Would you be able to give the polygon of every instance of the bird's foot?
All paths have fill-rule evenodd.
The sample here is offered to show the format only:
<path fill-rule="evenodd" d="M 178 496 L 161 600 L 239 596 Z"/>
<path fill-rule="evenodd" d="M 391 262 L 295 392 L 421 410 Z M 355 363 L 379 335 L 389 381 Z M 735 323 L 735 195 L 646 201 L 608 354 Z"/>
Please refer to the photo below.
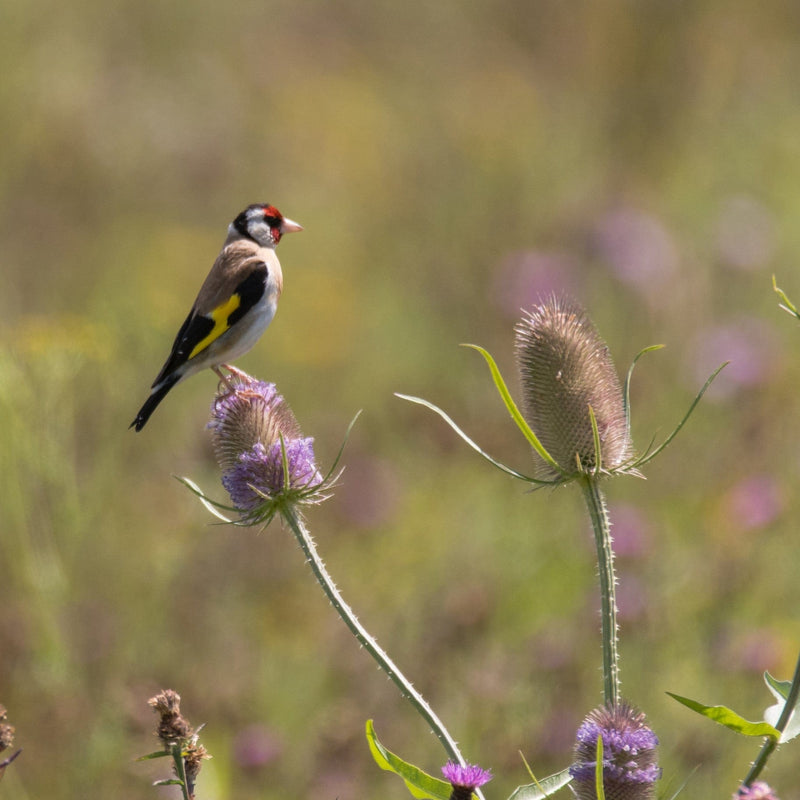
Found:
<path fill-rule="evenodd" d="M 226 390 L 218 395 L 215 401 L 217 403 L 221 402 L 234 394 L 246 395 L 251 394 L 258 395 L 249 391 L 246 387 L 246 385 L 255 381 L 255 379 L 244 371 L 227 364 L 220 364 L 219 366 L 211 367 L 212 371 L 217 375 L 220 380 L 220 384 L 225 386 Z M 231 374 L 227 375 L 220 371 L 220 366 Z M 232 382 L 231 378 L 236 380 Z"/>

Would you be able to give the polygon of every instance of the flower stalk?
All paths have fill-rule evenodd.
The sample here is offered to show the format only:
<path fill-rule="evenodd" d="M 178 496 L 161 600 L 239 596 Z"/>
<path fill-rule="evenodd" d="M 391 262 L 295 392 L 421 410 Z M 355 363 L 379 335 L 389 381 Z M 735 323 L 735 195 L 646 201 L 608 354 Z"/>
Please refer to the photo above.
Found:
<path fill-rule="evenodd" d="M 796 706 L 800 697 L 800 655 L 796 665 L 790 689 L 782 711 L 774 727 L 782 734 L 783 733 Z M 779 740 L 772 737 L 767 737 L 764 742 L 760 751 L 742 783 L 742 787 L 750 787 L 763 770 L 768 760 L 779 744 Z"/>
<path fill-rule="evenodd" d="M 292 531 L 317 581 L 328 599 L 347 627 L 365 649 L 398 688 L 402 696 L 406 698 L 427 723 L 444 748 L 450 758 L 462 765 L 467 764 L 456 743 L 434 711 L 360 622 L 351 608 L 343 599 L 319 555 L 314 542 L 302 519 L 291 506 L 284 506 L 281 511 L 283 518 Z M 482 798 L 481 793 L 476 788 L 476 794 Z"/>
<path fill-rule="evenodd" d="M 328 572 L 302 517 L 302 506 L 323 502 L 337 479 L 336 470 L 344 445 L 327 475 L 323 477 L 316 467 L 311 438 L 303 438 L 294 415 L 273 384 L 263 383 L 243 374 L 239 376 L 234 391 L 224 392 L 213 403 L 210 427 L 215 452 L 223 472 L 222 482 L 231 497 L 232 507 L 209 500 L 191 481 L 183 479 L 184 483 L 195 492 L 212 512 L 223 520 L 240 526 L 267 525 L 276 515 L 281 517 L 292 531 L 316 579 L 329 601 L 351 632 L 427 723 L 443 746 L 449 758 L 461 765 L 466 763 L 455 741 L 429 705 L 359 621 L 349 605 L 345 602 Z M 219 509 L 236 512 L 238 517 L 230 520 L 220 513 Z"/>
<path fill-rule="evenodd" d="M 620 691 L 616 589 L 616 580 L 610 523 L 604 494 L 596 477 L 587 474 L 580 482 L 593 529 L 597 554 L 601 601 L 601 630 L 603 661 L 604 699 L 607 706 L 614 707 L 618 704 Z"/>

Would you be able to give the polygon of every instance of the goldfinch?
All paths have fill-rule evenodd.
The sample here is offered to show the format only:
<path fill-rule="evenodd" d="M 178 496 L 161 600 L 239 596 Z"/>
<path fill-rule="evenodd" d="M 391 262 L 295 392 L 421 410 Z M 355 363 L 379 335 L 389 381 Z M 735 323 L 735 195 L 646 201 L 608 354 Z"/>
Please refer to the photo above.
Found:
<path fill-rule="evenodd" d="M 228 363 L 248 352 L 264 332 L 274 317 L 283 282 L 282 273 L 275 249 L 283 234 L 303 230 L 300 225 L 284 217 L 274 206 L 255 204 L 249 206 L 236 217 L 229 227 L 223 247 L 203 284 L 188 316 L 178 332 L 170 354 L 151 387 L 151 393 L 131 425 L 137 432 L 142 429 L 157 406 L 176 384 L 203 369 L 210 368 L 230 386 L 218 367 L 237 373 Z"/>

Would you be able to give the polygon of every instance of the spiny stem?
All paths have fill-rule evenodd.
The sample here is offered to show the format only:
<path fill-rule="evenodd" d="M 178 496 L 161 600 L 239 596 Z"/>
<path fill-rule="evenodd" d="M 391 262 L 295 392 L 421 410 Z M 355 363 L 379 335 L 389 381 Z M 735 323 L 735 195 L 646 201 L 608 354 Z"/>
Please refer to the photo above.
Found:
<path fill-rule="evenodd" d="M 604 698 L 606 705 L 612 708 L 618 706 L 619 692 L 619 673 L 617 643 L 617 624 L 616 585 L 614 566 L 614 557 L 609 519 L 604 495 L 599 486 L 598 478 L 593 475 L 587 475 L 582 478 L 581 482 L 594 533 L 597 553 L 601 601 L 604 692 Z"/>
<path fill-rule="evenodd" d="M 800 655 L 796 665 L 790 690 L 783 708 L 775 727 L 781 734 L 786 727 L 800 695 Z M 771 737 L 766 739 L 758 756 L 741 785 L 750 787 L 766 765 L 767 761 L 779 743 Z"/>
<path fill-rule="evenodd" d="M 190 787 L 187 779 L 184 760 L 181 743 L 178 742 L 171 746 L 171 753 L 177 778 L 180 784 L 182 793 L 184 800 L 194 800 L 193 787 Z"/>
<path fill-rule="evenodd" d="M 301 519 L 291 506 L 282 508 L 282 514 L 295 536 L 318 582 L 332 605 L 351 632 L 398 688 L 402 696 L 406 698 L 423 718 L 440 741 L 450 759 L 464 765 L 466 761 L 461 754 L 456 743 L 435 713 L 376 641 L 361 624 L 350 607 L 343 599 L 324 565 L 311 536 Z M 484 800 L 482 793 L 476 788 L 475 793 L 480 800 Z"/>

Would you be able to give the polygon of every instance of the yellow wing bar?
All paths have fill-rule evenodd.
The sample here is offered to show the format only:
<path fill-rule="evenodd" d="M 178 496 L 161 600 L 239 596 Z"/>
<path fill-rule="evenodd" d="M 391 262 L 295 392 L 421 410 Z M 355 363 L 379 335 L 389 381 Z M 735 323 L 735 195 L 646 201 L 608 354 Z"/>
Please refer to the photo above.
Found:
<path fill-rule="evenodd" d="M 193 349 L 188 357 L 190 359 L 194 357 L 205 349 L 214 341 L 229 329 L 228 320 L 230 316 L 241 304 L 241 297 L 237 294 L 233 294 L 228 300 L 211 311 L 207 316 L 214 321 L 214 326 L 208 334 Z"/>

